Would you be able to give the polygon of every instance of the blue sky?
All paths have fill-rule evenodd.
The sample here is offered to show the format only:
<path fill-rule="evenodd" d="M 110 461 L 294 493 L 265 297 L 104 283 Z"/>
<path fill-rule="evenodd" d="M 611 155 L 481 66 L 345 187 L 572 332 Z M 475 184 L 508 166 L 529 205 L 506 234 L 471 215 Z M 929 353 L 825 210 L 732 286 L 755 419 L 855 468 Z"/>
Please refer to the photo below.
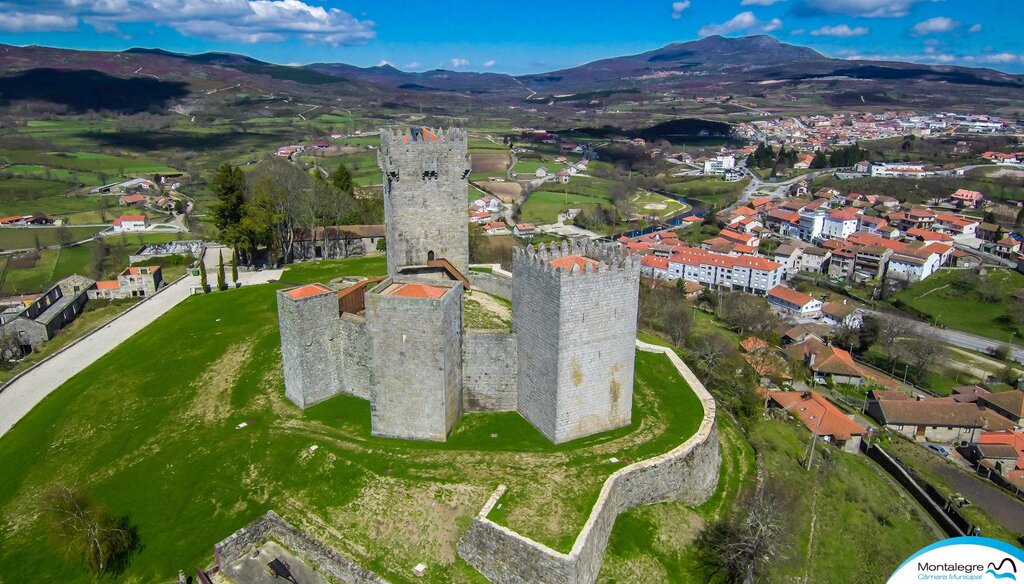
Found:
<path fill-rule="evenodd" d="M 732 36 L 764 32 L 786 42 L 810 46 L 834 57 L 891 59 L 927 63 L 990 67 L 1024 74 L 1024 3 L 1020 0 L 725 0 L 557 2 L 366 0 L 0 0 L 0 42 L 19 45 L 34 44 L 72 48 L 114 50 L 143 46 L 185 52 L 224 51 L 241 53 L 276 63 L 344 62 L 367 67 L 386 61 L 404 70 L 449 69 L 517 73 L 544 72 L 607 57 L 651 50 L 671 42 L 692 40 L 716 33 Z"/>

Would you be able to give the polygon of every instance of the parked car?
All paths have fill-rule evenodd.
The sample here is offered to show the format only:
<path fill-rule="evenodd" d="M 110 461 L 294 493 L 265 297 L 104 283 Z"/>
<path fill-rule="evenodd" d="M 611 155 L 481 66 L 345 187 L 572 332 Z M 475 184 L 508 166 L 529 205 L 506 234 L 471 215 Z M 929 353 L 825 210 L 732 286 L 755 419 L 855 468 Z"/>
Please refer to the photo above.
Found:
<path fill-rule="evenodd" d="M 935 444 L 927 444 L 927 448 L 931 450 L 944 457 L 948 457 L 950 454 L 948 450 L 942 446 Z"/>

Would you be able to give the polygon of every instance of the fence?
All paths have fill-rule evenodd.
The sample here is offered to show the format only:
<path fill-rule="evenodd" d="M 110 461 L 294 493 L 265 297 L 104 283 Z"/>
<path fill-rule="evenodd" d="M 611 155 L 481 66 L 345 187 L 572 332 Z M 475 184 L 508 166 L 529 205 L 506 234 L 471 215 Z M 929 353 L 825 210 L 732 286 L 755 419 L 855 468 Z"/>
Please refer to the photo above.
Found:
<path fill-rule="evenodd" d="M 956 537 L 976 534 L 976 527 L 963 517 L 957 510 L 954 504 L 941 495 L 932 485 L 922 479 L 883 449 L 876 444 L 870 444 L 864 440 L 861 444 L 861 450 L 870 458 L 879 464 L 919 502 L 945 532 L 951 537 Z"/>

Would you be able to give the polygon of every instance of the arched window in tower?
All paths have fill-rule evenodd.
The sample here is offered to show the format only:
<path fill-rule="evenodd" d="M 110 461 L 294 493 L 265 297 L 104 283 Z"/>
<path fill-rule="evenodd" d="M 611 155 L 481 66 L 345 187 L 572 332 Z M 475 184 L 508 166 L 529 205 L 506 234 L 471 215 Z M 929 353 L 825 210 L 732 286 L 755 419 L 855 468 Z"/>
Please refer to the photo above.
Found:
<path fill-rule="evenodd" d="M 427 256 L 428 261 L 433 261 L 435 258 L 435 253 L 433 250 L 429 250 Z"/>

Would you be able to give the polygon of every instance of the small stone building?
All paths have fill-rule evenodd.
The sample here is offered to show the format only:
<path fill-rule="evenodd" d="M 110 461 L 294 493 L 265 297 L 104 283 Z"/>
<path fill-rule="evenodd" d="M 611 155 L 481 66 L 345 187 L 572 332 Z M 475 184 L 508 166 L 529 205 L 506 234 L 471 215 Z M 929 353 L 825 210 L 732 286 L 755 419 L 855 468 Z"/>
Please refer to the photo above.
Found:
<path fill-rule="evenodd" d="M 116 280 L 97 281 L 94 289 L 89 290 L 88 295 L 89 299 L 116 299 L 134 297 L 146 297 L 155 294 L 163 284 L 162 270 L 160 266 L 132 266 L 127 268 L 119 274 Z"/>
<path fill-rule="evenodd" d="M 63 279 L 25 307 L 16 317 L 5 322 L 0 328 L 0 334 L 12 336 L 23 353 L 31 352 L 54 337 L 58 331 L 74 320 L 81 312 L 87 300 L 87 292 L 96 282 L 92 280 L 76 274 Z"/>

